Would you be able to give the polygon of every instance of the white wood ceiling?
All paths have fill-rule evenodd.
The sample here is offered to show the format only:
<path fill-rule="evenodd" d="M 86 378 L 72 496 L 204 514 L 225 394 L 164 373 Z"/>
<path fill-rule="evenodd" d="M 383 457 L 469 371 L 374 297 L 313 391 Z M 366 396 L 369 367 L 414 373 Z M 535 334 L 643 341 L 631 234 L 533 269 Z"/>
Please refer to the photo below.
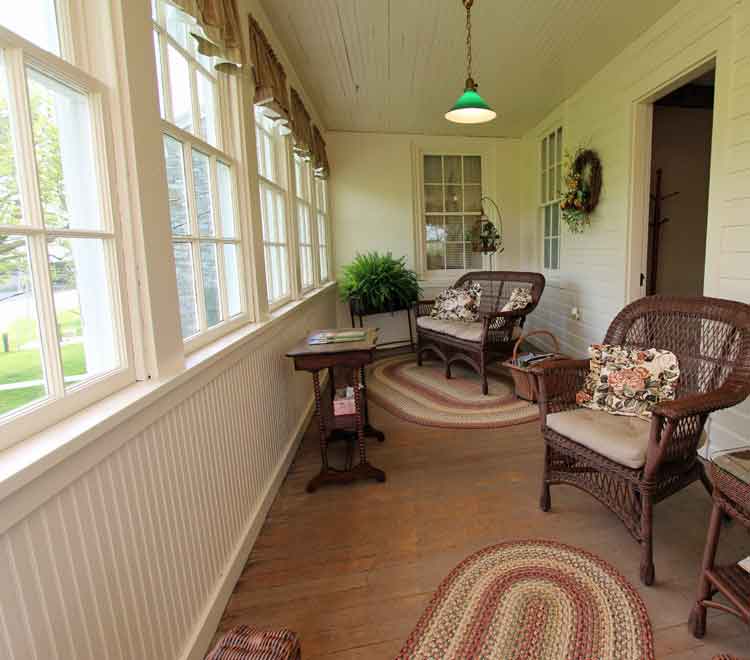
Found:
<path fill-rule="evenodd" d="M 328 130 L 368 131 L 495 136 L 521 136 L 675 4 L 679 0 L 476 0 L 472 11 L 474 76 L 480 85 L 479 91 L 498 114 L 496 121 L 475 127 L 454 127 L 442 117 L 462 91 L 465 74 L 465 13 L 460 0 L 260 0 Z"/>

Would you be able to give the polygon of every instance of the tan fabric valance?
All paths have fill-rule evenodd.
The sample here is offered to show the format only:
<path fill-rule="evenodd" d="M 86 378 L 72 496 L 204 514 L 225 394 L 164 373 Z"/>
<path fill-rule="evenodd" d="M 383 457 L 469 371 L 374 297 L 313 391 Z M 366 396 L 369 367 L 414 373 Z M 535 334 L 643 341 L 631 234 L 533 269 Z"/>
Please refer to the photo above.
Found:
<path fill-rule="evenodd" d="M 286 74 L 282 65 L 270 45 L 263 31 L 253 17 L 249 14 L 250 48 L 250 60 L 252 65 L 255 84 L 255 94 L 254 103 L 262 107 L 268 116 L 283 123 L 288 123 L 290 119 L 289 102 Z"/>
<path fill-rule="evenodd" d="M 198 42 L 198 51 L 204 55 L 217 58 L 216 68 L 229 72 L 233 72 L 244 65 L 244 55 L 239 16 L 235 0 L 170 0 L 170 2 L 195 19 L 197 24 L 197 29 L 191 31 L 193 36 Z"/>
<path fill-rule="evenodd" d="M 312 152 L 314 175 L 319 178 L 327 179 L 330 173 L 330 169 L 326 152 L 326 146 L 321 134 L 317 126 L 313 126 L 313 148 Z"/>
<path fill-rule="evenodd" d="M 313 140 L 312 126 L 310 117 L 298 92 L 293 88 L 291 88 L 291 109 L 292 131 L 294 142 L 294 151 L 302 157 L 307 159 L 311 157 L 312 152 Z"/>

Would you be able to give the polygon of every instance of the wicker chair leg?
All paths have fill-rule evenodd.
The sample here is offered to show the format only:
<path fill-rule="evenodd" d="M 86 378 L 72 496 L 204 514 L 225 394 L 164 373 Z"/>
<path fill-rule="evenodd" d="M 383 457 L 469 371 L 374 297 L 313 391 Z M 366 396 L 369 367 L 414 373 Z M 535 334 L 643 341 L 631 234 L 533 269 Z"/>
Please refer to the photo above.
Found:
<path fill-rule="evenodd" d="M 488 386 L 488 382 L 485 362 L 483 358 L 480 366 L 481 366 L 480 376 L 482 381 L 482 394 L 486 396 L 489 390 Z"/>
<path fill-rule="evenodd" d="M 654 582 L 655 574 L 653 559 L 652 534 L 653 520 L 653 504 L 650 493 L 642 493 L 642 500 L 641 527 L 641 556 L 640 575 L 642 583 L 647 586 L 651 586 Z"/>
<path fill-rule="evenodd" d="M 706 616 L 707 612 L 705 607 L 699 603 L 696 603 L 693 608 L 689 616 L 688 624 L 688 628 L 690 632 L 695 638 L 700 639 L 704 638 L 706 627 Z"/>
<path fill-rule="evenodd" d="M 419 340 L 420 339 L 417 339 L 416 348 L 416 357 L 417 365 L 421 367 L 422 365 L 422 353 L 421 346 Z"/>
<path fill-rule="evenodd" d="M 452 377 L 450 362 L 446 359 L 445 366 L 445 378 L 447 379 L 451 379 Z"/>

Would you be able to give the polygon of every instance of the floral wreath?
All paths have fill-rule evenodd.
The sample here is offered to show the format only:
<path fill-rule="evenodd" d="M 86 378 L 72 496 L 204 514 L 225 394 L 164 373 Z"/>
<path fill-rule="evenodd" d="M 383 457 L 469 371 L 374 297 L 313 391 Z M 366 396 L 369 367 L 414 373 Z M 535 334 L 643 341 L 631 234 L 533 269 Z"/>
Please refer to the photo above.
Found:
<path fill-rule="evenodd" d="M 579 148 L 573 157 L 567 151 L 565 157 L 565 188 L 560 204 L 562 216 L 572 233 L 582 233 L 590 223 L 590 215 L 598 205 L 602 182 L 602 169 L 601 162 L 596 152 L 590 149 Z"/>

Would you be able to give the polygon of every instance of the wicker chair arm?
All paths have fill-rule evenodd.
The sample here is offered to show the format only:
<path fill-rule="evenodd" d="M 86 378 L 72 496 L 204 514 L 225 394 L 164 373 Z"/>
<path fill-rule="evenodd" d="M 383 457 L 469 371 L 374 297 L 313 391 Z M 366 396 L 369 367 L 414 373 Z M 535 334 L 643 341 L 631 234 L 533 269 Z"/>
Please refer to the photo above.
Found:
<path fill-rule="evenodd" d="M 697 415 L 707 415 L 713 412 L 739 404 L 747 398 L 747 390 L 725 385 L 711 392 L 692 395 L 669 401 L 660 402 L 653 409 L 653 414 L 675 421 Z"/>
<path fill-rule="evenodd" d="M 434 304 L 435 300 L 418 300 L 413 306 L 415 317 L 423 316 L 429 314 Z"/>
<path fill-rule="evenodd" d="M 536 376 L 539 388 L 539 401 L 543 420 L 549 414 L 575 408 L 576 404 L 576 394 L 583 386 L 590 369 L 589 359 L 560 359 L 546 361 L 542 364 L 532 367 L 531 372 Z"/>

